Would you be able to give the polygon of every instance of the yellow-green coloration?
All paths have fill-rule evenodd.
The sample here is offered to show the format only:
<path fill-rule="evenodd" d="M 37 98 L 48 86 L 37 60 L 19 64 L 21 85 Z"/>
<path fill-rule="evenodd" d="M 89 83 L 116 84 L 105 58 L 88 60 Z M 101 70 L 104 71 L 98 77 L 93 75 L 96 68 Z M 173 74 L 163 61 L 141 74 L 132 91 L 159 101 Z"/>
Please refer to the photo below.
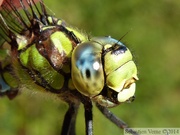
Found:
<path fill-rule="evenodd" d="M 4 50 L 0 50 L 0 61 L 3 61 L 7 56 L 7 51 L 9 50 L 2 49 Z"/>
<path fill-rule="evenodd" d="M 77 38 L 78 37 L 82 43 L 86 41 L 88 41 L 88 39 L 87 35 L 82 33 L 82 32 L 79 31 L 74 28 L 66 27 L 67 29 L 68 30 L 73 32 L 74 34 L 74 36 L 75 34 Z"/>
<path fill-rule="evenodd" d="M 27 50 L 21 53 L 20 56 L 20 61 L 23 66 L 28 67 L 29 59 L 30 55 L 29 57 L 31 49 L 32 48 L 27 48 Z"/>
<path fill-rule="evenodd" d="M 10 61 L 10 57 L 9 57 L 11 52 L 10 51 L 10 45 L 6 43 L 5 43 L 1 46 L 0 47 L 0 63 L 2 68 L 4 68 L 9 64 L 11 60 Z"/>
<path fill-rule="evenodd" d="M 66 57 L 71 57 L 71 53 L 73 48 L 72 49 L 71 41 L 67 38 L 65 34 L 61 32 L 57 32 L 53 33 L 50 37 L 50 39 L 54 46 L 58 48 L 59 52 L 59 53 L 63 53 L 66 52 L 64 53 L 68 56 Z"/>
<path fill-rule="evenodd" d="M 118 56 L 114 54 L 111 54 L 111 52 L 108 52 L 105 56 L 104 58 L 105 62 L 105 69 L 104 67 L 106 75 L 110 74 L 112 72 L 118 68 L 119 68 L 120 65 L 122 65 L 128 61 L 132 60 L 132 55 L 130 51 L 129 50 L 128 48 L 126 52 L 124 53 L 126 54 L 121 54 Z M 112 48 L 112 45 L 111 46 Z"/>
<path fill-rule="evenodd" d="M 19 35 L 17 35 L 16 40 L 16 41 L 18 44 L 18 50 L 20 50 L 24 48 L 25 47 L 27 47 L 25 46 L 29 43 L 28 42 L 25 36 Z"/>
<path fill-rule="evenodd" d="M 0 50 L 5 52 L 1 54 L 1 61 L 5 61 L 1 64 L 1 68 L 5 68 L 8 64 L 12 64 L 14 74 L 11 78 L 8 76 L 3 75 L 9 86 L 13 88 L 16 86 L 22 89 L 34 89 L 38 90 L 38 87 L 42 91 L 51 90 L 56 93 L 60 92 L 63 87 L 64 87 L 65 83 L 67 84 L 66 89 L 75 89 L 74 85 L 70 77 L 66 77 L 63 75 L 70 75 L 71 71 L 70 62 L 73 49 L 77 46 L 77 41 L 74 41 L 73 37 L 77 38 L 78 42 L 83 42 L 87 40 L 87 36 L 72 28 L 66 26 L 65 22 L 54 17 L 48 16 L 46 21 L 51 25 L 45 25 L 41 22 L 36 20 L 38 22 L 40 34 L 42 33 L 42 37 L 44 36 L 43 40 L 38 42 L 34 41 L 37 39 L 33 30 L 32 33 L 26 32 L 25 33 L 33 34 L 26 36 L 19 33 L 14 33 L 16 36 L 14 43 L 15 45 L 17 42 L 17 56 L 13 56 L 13 54 L 8 55 L 6 50 Z M 5 59 L 6 57 L 13 60 L 8 61 Z M 62 31 L 57 29 L 63 26 Z M 52 32 L 48 33 L 48 30 L 52 30 Z M 48 35 L 43 36 L 43 32 Z M 14 81 L 18 84 L 15 86 Z M 10 84 L 8 80 L 12 81 Z M 51 48 L 51 51 L 47 50 Z M 18 59 L 13 57 L 17 57 L 18 55 Z M 10 62 L 13 61 L 13 63 Z"/>
<path fill-rule="evenodd" d="M 13 75 L 8 72 L 4 72 L 3 75 L 3 76 L 5 79 L 5 80 L 8 84 L 10 86 L 13 88 L 17 88 L 18 86 L 18 82 L 15 78 L 14 80 L 14 76 L 11 76 Z"/>
<path fill-rule="evenodd" d="M 48 59 L 46 59 L 38 52 L 36 47 L 34 46 L 36 45 L 32 45 L 32 46 L 28 48 L 25 52 L 22 52 L 21 56 L 20 54 L 20 59 L 23 65 L 29 69 L 30 70 L 35 70 L 39 72 L 42 76 L 48 83 L 48 84 L 52 86 L 53 88 L 58 90 L 62 88 L 64 82 L 64 78 L 61 74 L 57 73 L 58 72 L 54 70 L 47 60 Z"/>
<path fill-rule="evenodd" d="M 4 68 L 5 67 L 10 63 L 9 54 L 8 55 L 9 50 L 3 50 L 2 54 L 0 55 L 1 67 Z M 1 53 L 1 52 L 0 51 L 0 53 Z"/>
<path fill-rule="evenodd" d="M 44 91 L 49 90 L 56 93 L 60 92 L 64 88 L 71 90 L 75 89 L 84 95 L 93 98 L 97 102 L 103 106 L 110 107 L 114 106 L 122 102 L 128 101 L 135 93 L 135 86 L 134 82 L 138 80 L 137 75 L 137 70 L 136 66 L 132 60 L 132 56 L 128 48 L 118 41 L 110 37 L 96 37 L 88 40 L 87 36 L 75 29 L 65 26 L 64 22 L 52 17 L 47 18 L 51 26 L 45 26 L 41 23 L 39 24 L 40 28 L 40 34 L 46 34 L 40 36 L 45 37 L 38 42 L 33 42 L 36 38 L 35 35 L 29 36 L 32 37 L 27 40 L 25 36 L 21 35 L 17 35 L 16 40 L 18 45 L 17 52 L 19 62 L 16 58 L 13 64 L 15 75 L 19 80 L 18 84 L 26 87 L 26 84 L 30 84 L 27 88 L 30 89 L 28 87 L 38 89 L 36 88 L 40 87 L 41 91 L 44 87 Z M 15 84 L 8 83 L 11 87 Z M 59 25 L 54 25 L 54 22 L 58 23 Z M 3 76 L 9 79 L 10 77 Z M 48 34 L 48 29 L 50 31 Z"/>
<path fill-rule="evenodd" d="M 66 73 L 70 73 L 71 71 L 70 66 L 68 65 L 63 65 L 62 70 Z"/>
<path fill-rule="evenodd" d="M 137 69 L 135 64 L 132 60 L 132 55 L 127 47 L 120 42 L 110 37 L 97 37 L 92 39 L 92 41 L 83 43 L 74 49 L 72 56 L 72 77 L 74 84 L 78 91 L 85 95 L 93 98 L 97 102 L 103 106 L 110 107 L 116 106 L 119 103 L 127 101 L 134 96 L 135 90 L 135 81 L 138 80 L 137 73 Z M 116 91 L 117 99 L 116 99 L 111 95 Z M 103 88 L 105 89 L 103 94 Z M 118 100 L 116 102 L 112 100 Z"/>
<path fill-rule="evenodd" d="M 137 76 L 137 69 L 133 61 L 128 61 L 128 62 L 124 64 L 117 69 L 112 72 L 111 73 L 107 75 L 107 80 L 106 78 L 107 82 L 106 80 L 108 86 L 114 90 L 118 92 L 119 92 L 123 89 L 125 82 L 126 82 L 133 77 L 137 80 L 138 79 Z"/>
<path fill-rule="evenodd" d="M 15 73 L 16 78 L 13 79 L 19 78 L 18 79 L 18 89 L 22 91 L 24 90 L 28 90 L 33 92 L 34 90 L 34 92 L 38 91 L 42 92 L 46 92 L 43 87 L 40 86 L 36 84 L 35 83 L 31 77 L 28 73 L 27 70 L 23 69 L 21 65 L 20 64 L 17 59 L 13 59 L 14 61 L 13 60 L 13 64 L 12 66 L 17 70 L 14 70 L 14 75 Z"/>
<path fill-rule="evenodd" d="M 68 88 L 71 90 L 75 90 L 76 89 L 73 83 L 72 79 L 69 79 L 68 84 Z"/>
<path fill-rule="evenodd" d="M 55 26 L 48 26 L 40 28 L 44 31 L 44 30 L 51 29 L 55 28 Z"/>

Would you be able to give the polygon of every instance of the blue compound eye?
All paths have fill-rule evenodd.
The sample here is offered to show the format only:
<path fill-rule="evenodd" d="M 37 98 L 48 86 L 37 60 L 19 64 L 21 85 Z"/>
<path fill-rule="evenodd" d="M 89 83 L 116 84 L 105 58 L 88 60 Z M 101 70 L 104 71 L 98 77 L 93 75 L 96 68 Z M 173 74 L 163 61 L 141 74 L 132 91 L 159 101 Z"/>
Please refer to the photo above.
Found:
<path fill-rule="evenodd" d="M 101 58 L 101 54 L 102 46 L 99 44 L 95 42 L 85 42 L 76 47 L 73 52 L 72 57 L 72 76 L 73 82 L 75 86 L 78 90 L 80 92 L 87 96 L 93 96 L 99 94 L 103 88 L 104 84 L 104 76 Z"/>
<path fill-rule="evenodd" d="M 134 96 L 135 90 L 135 81 L 138 80 L 137 73 L 137 69 L 135 64 L 132 59 L 132 54 L 126 46 L 120 42 L 110 37 L 96 37 L 87 42 L 82 43 L 75 48 L 72 54 L 72 80 L 75 86 L 78 91 L 85 95 L 93 98 L 97 102 L 103 106 L 110 107 L 116 106 L 118 104 L 124 102 L 129 101 L 130 98 Z"/>

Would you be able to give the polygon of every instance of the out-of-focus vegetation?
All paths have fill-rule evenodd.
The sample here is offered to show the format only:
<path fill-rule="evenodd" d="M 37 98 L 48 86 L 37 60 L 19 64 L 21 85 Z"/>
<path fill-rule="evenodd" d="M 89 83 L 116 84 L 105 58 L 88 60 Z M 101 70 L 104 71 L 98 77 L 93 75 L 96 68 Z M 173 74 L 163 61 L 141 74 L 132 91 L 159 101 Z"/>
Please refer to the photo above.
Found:
<path fill-rule="evenodd" d="M 62 18 L 71 25 L 83 30 L 87 32 L 88 35 L 99 36 L 110 35 L 118 40 L 125 34 L 129 32 L 122 40 L 132 51 L 139 70 L 139 76 L 140 80 L 137 82 L 136 99 L 133 103 L 129 104 L 126 103 L 111 109 L 110 110 L 125 121 L 131 127 L 179 127 L 180 125 L 180 71 L 180 1 L 176 0 L 161 0 L 157 1 L 149 0 L 144 1 L 142 0 L 83 0 L 76 1 L 70 0 L 57 0 L 51 1 L 45 0 L 46 5 L 54 12 L 57 17 Z M 42 99 L 33 95 L 23 95 L 12 101 L 10 101 L 6 98 L 0 99 L 0 134 L 5 135 L 55 135 L 60 134 L 62 122 L 67 106 L 67 104 L 55 102 L 49 99 Z M 109 121 L 94 107 L 94 129 L 95 135 L 118 135 L 124 132 Z M 85 133 L 84 128 L 84 120 L 83 109 L 81 105 L 77 120 L 77 135 L 82 135 Z"/>

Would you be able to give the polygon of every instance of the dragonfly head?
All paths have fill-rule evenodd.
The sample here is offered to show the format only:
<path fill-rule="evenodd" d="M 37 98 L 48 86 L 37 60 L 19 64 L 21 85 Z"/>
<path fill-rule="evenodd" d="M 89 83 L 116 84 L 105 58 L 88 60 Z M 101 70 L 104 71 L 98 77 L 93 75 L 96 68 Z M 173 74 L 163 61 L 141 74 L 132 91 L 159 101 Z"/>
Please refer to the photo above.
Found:
<path fill-rule="evenodd" d="M 128 48 L 123 44 L 121 42 L 110 37 L 95 37 L 90 40 L 79 45 L 74 49 L 72 56 L 72 79 L 77 90 L 83 94 L 90 97 L 96 102 L 103 106 L 112 107 L 117 105 L 123 102 L 131 101 L 134 99 L 135 91 L 135 83 L 138 79 L 137 74 L 137 69 L 135 64 L 132 59 L 132 55 Z"/>

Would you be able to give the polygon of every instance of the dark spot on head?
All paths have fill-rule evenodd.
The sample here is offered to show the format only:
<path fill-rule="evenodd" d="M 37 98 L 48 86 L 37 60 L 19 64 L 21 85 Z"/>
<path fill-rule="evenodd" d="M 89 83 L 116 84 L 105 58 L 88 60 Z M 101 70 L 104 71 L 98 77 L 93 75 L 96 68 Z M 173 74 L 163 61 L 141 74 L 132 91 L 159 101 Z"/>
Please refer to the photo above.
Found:
<path fill-rule="evenodd" d="M 119 47 L 115 49 L 111 52 L 116 55 L 117 55 L 125 53 L 127 51 L 127 47 L 125 46 L 121 46 L 123 45 L 119 46 L 117 46 Z"/>
<path fill-rule="evenodd" d="M 86 78 L 90 78 L 91 74 L 90 75 L 90 70 L 88 69 L 86 69 L 85 75 L 86 73 Z"/>

